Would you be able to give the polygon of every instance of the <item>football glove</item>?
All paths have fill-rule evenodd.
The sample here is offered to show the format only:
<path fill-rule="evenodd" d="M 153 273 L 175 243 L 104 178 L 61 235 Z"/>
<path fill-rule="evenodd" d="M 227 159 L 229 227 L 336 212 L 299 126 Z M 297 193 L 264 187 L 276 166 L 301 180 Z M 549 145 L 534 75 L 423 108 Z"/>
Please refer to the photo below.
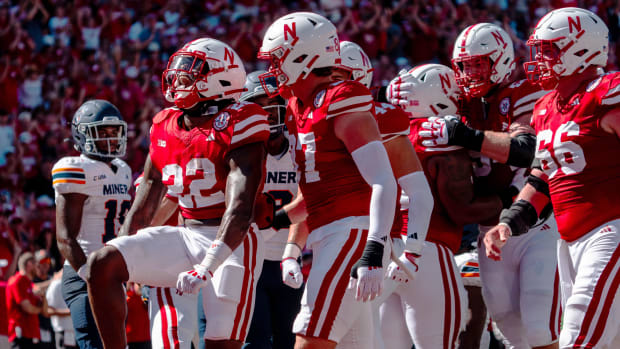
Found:
<path fill-rule="evenodd" d="M 391 262 L 387 270 L 386 277 L 403 283 L 407 283 L 412 280 L 410 275 L 415 276 L 419 269 L 419 260 L 420 256 L 416 254 L 409 252 L 405 251 L 399 258 L 402 266 L 408 269 L 409 273 L 404 270 L 394 262 Z"/>
<path fill-rule="evenodd" d="M 197 293 L 199 289 L 207 285 L 210 281 L 213 275 L 213 273 L 204 266 L 197 263 L 192 270 L 180 273 L 177 280 L 177 291 L 179 294 L 188 293 L 192 294 Z"/>

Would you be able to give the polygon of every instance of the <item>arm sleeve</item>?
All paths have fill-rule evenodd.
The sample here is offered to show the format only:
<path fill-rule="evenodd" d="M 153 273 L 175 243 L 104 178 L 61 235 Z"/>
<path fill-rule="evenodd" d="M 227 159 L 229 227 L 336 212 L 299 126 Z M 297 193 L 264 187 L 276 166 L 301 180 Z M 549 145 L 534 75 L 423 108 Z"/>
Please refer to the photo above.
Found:
<path fill-rule="evenodd" d="M 422 171 L 416 171 L 403 176 L 398 179 L 398 183 L 409 198 L 408 213 L 407 235 L 405 239 L 405 250 L 414 254 L 421 255 L 423 245 L 426 238 L 432 212 L 434 205 L 434 201 L 430 187 L 426 178 Z"/>
<path fill-rule="evenodd" d="M 368 241 L 375 241 L 383 245 L 384 244 L 391 229 L 395 215 L 395 211 L 397 191 L 396 181 L 393 176 L 387 152 L 381 142 L 377 141 L 372 141 L 358 148 L 351 153 L 352 157 L 365 181 L 371 186 L 372 190 L 369 215 L 370 219 Z"/>

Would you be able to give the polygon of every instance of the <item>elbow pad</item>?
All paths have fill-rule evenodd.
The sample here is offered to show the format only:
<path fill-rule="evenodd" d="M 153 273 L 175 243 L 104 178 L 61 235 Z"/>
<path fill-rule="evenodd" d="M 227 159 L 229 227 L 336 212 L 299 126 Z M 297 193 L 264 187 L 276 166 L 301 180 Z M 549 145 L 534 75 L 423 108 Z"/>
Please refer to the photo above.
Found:
<path fill-rule="evenodd" d="M 508 158 L 506 162 L 508 165 L 522 168 L 526 168 L 530 167 L 535 156 L 536 136 L 532 134 L 524 132 L 512 137 L 510 141 L 510 148 Z"/>
<path fill-rule="evenodd" d="M 422 171 L 416 171 L 403 176 L 398 179 L 398 183 L 409 198 L 407 235 L 405 239 L 405 250 L 421 256 L 424 242 L 426 239 L 428 229 L 434 204 L 434 199 L 430 187 L 426 178 Z"/>
<path fill-rule="evenodd" d="M 364 179 L 372 188 L 372 193 L 370 203 L 369 217 L 370 219 L 368 241 L 374 241 L 383 245 L 386 241 L 392 225 L 395 215 L 397 188 L 396 182 L 393 176 L 392 171 L 387 152 L 381 142 L 377 141 L 372 141 L 354 150 L 351 155 L 360 173 Z"/>

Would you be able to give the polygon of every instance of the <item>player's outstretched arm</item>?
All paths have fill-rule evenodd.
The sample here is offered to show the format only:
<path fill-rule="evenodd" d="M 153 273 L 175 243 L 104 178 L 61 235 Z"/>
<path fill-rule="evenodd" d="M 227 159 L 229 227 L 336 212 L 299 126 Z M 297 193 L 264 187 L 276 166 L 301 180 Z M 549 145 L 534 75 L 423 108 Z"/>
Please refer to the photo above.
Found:
<path fill-rule="evenodd" d="M 58 193 L 56 200 L 56 238 L 58 247 L 61 254 L 77 272 L 79 276 L 85 279 L 86 273 L 86 257 L 82 249 L 76 239 L 80 231 L 82 218 L 83 206 L 88 196 L 80 193 Z"/>
<path fill-rule="evenodd" d="M 134 234 L 140 229 L 149 226 L 155 213 L 159 206 L 166 191 L 162 179 L 161 174 L 152 164 L 150 154 L 145 161 L 144 172 L 142 183 L 138 186 L 135 199 L 117 236 L 124 236 Z"/>
<path fill-rule="evenodd" d="M 500 212 L 502 208 L 502 203 L 497 195 L 480 197 L 476 197 L 474 191 L 474 187 L 471 179 L 473 175 L 471 161 L 467 153 L 462 151 L 445 154 L 433 157 L 429 161 L 429 168 L 435 173 L 435 177 L 439 199 L 446 210 L 449 217 L 455 224 L 463 226 L 467 224 L 478 223 L 497 216 Z"/>
<path fill-rule="evenodd" d="M 524 234 L 528 232 L 530 227 L 534 225 L 543 211 L 550 203 L 550 199 L 548 183 L 548 178 L 540 169 L 534 168 L 529 176 L 526 184 L 523 188 L 510 208 L 501 212 L 499 224 L 485 234 L 483 241 L 485 245 L 487 257 L 496 260 L 501 260 L 501 249 L 505 244 L 510 236 L 516 236 Z"/>
<path fill-rule="evenodd" d="M 422 144 L 429 147 L 442 144 L 457 145 L 480 153 L 499 162 L 518 167 L 529 167 L 534 158 L 536 141 L 533 129 L 527 123 L 530 116 L 528 115 L 520 118 L 513 123 L 509 132 L 484 131 L 473 129 L 456 117 L 438 118 L 430 118 L 428 122 L 422 124 L 423 130 L 418 133 L 423 140 Z"/>
<path fill-rule="evenodd" d="M 383 278 L 382 260 L 384 243 L 385 243 L 393 222 L 396 203 L 396 193 L 397 187 L 387 153 L 381 141 L 381 137 L 374 118 L 370 112 L 357 112 L 339 115 L 334 121 L 334 130 L 336 135 L 344 144 L 350 153 L 361 175 L 372 188 L 369 213 L 370 222 L 368 236 L 365 248 L 361 258 L 353 267 L 352 276 L 358 279 L 357 286 L 356 298 L 363 301 L 372 300 L 381 293 Z"/>

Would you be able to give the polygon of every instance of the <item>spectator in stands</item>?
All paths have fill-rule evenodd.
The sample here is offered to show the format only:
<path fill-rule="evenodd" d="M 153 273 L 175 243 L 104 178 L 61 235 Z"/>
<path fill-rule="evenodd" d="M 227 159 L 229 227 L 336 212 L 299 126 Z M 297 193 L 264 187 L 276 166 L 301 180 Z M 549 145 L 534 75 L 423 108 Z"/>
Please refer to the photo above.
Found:
<path fill-rule="evenodd" d="M 11 344 L 11 348 L 28 349 L 35 347 L 40 340 L 39 323 L 38 314 L 46 313 L 46 303 L 45 299 L 38 296 L 33 293 L 33 280 L 36 272 L 35 259 L 34 255 L 30 252 L 26 252 L 19 257 L 18 264 L 19 271 L 9 279 L 6 291 L 6 301 L 8 310 L 9 330 L 9 341 Z"/>

